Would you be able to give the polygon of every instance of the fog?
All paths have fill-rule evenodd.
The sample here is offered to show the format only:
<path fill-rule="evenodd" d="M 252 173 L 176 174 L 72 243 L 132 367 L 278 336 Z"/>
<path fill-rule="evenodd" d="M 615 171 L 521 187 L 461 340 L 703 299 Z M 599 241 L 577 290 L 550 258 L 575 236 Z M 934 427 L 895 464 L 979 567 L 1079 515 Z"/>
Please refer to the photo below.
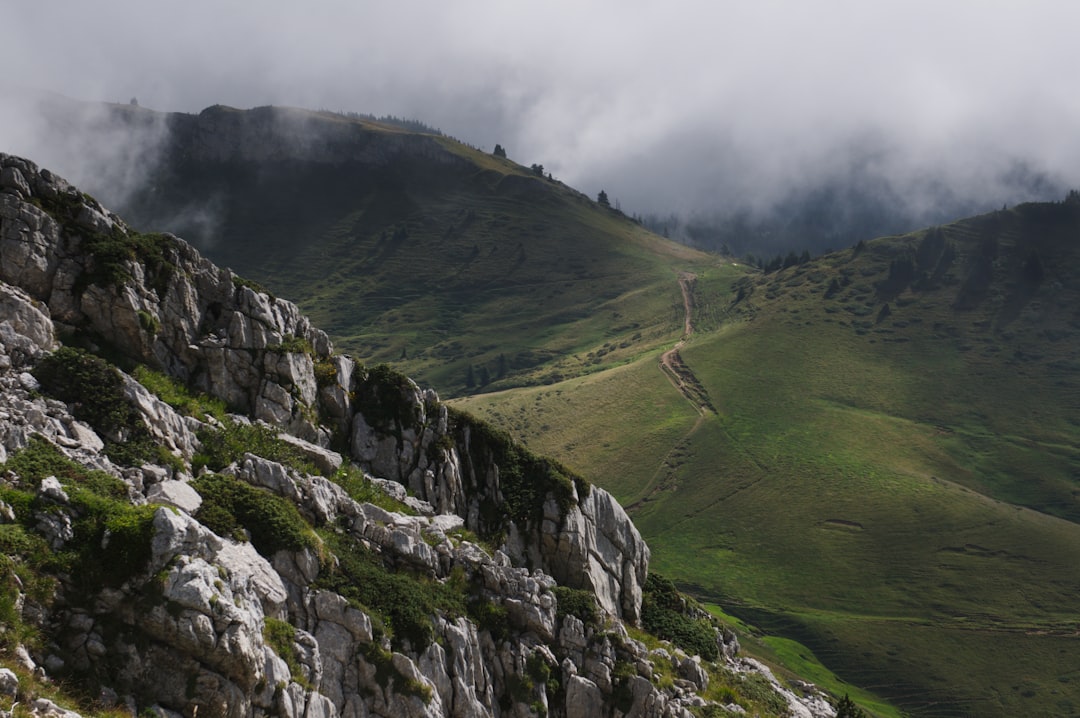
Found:
<path fill-rule="evenodd" d="M 499 142 L 521 164 L 539 163 L 560 179 L 593 196 L 602 188 L 630 214 L 670 213 L 702 218 L 738 211 L 762 214 L 823 184 L 853 184 L 919 221 L 960 208 L 988 208 L 1030 199 L 1052 199 L 1080 182 L 1080 97 L 1074 87 L 1080 6 L 1061 2 L 924 1 L 842 2 L 514 2 L 309 2 L 218 3 L 201 0 L 173 4 L 104 0 L 94 3 L 7 3 L 0 63 L 19 70 L 5 81 L 83 100 L 129 102 L 158 110 L 192 112 L 217 103 L 244 108 L 268 104 L 413 117 L 484 150 Z M 44 142 L 39 120 L 8 102 L 0 110 L 0 151 L 19 152 L 85 183 L 92 163 L 77 160 L 78 152 L 142 151 L 122 143 L 82 147 L 77 136 Z M 154 127 L 147 127 L 138 142 L 153 144 Z M 134 181 L 120 168 L 116 181 Z"/>

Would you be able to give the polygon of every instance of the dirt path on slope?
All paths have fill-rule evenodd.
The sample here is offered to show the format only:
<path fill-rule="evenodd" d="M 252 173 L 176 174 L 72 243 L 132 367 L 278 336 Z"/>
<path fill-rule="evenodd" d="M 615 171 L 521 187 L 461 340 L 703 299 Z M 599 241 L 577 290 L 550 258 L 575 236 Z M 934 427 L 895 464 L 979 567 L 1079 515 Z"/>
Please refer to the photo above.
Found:
<path fill-rule="evenodd" d="M 682 359 L 680 349 L 693 333 L 693 291 L 696 275 L 685 272 L 680 272 L 678 279 L 683 298 L 684 310 L 684 334 L 674 347 L 661 355 L 659 364 L 662 371 L 666 374 L 673 385 L 696 409 L 700 415 L 717 414 L 716 410 L 705 388 Z"/>
<path fill-rule="evenodd" d="M 658 493 L 676 490 L 678 485 L 679 468 L 687 461 L 690 439 L 700 428 L 706 416 L 717 412 L 706 390 L 691 370 L 684 362 L 679 351 L 693 332 L 693 292 L 696 275 L 683 271 L 678 278 L 684 305 L 684 334 L 675 346 L 661 355 L 658 365 L 672 384 L 695 408 L 699 415 L 687 435 L 675 445 L 661 461 L 657 471 L 649 482 L 645 493 L 641 498 L 627 506 L 627 510 L 632 512 L 654 499 Z"/>

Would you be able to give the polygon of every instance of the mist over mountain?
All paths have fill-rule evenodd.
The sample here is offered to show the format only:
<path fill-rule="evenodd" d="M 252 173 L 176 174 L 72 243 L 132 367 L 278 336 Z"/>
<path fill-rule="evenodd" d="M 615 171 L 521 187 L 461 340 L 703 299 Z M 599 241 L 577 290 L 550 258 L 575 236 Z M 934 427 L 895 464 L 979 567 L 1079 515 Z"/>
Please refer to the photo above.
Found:
<path fill-rule="evenodd" d="M 812 6 L 777 1 L 736 7 L 684 0 L 654 7 L 603 2 L 508 6 L 475 0 L 449 7 L 330 3 L 313 10 L 272 1 L 260 11 L 198 3 L 152 10 L 127 0 L 56 11 L 30 2 L 9 10 L 0 61 L 21 71 L 8 80 L 87 101 L 137 102 L 155 110 L 194 113 L 222 101 L 235 107 L 290 106 L 416 119 L 488 152 L 498 143 L 523 166 L 541 164 L 557 178 L 593 197 L 602 189 L 630 215 L 674 215 L 698 228 L 691 236 L 752 234 L 764 253 L 795 243 L 798 250 L 845 246 L 857 235 L 899 232 L 1029 200 L 1053 200 L 1080 183 L 1080 144 L 1074 131 L 1080 111 L 1074 91 L 1076 9 L 1066 3 L 1038 2 L 1021 6 L 914 2 L 863 5 L 836 0 Z M 97 148 L 68 132 L 60 140 L 40 134 L 38 117 L 15 112 L 5 89 L 0 132 L 3 147 L 49 162 L 68 143 Z M 87 187 L 99 176 L 89 168 L 50 164 Z M 162 49 L 162 28 L 169 28 L 168 52 Z M 53 51 L 39 51 L 44 37 Z"/>
<path fill-rule="evenodd" d="M 641 213 L 612 193 L 613 203 L 656 233 L 694 247 L 746 259 L 768 261 L 772 256 L 809 251 L 812 255 L 850 246 L 862 239 L 897 234 L 1026 201 L 1062 198 L 1071 186 L 1065 176 L 1019 158 L 998 158 L 994 167 L 980 168 L 978 179 L 949 177 L 947 168 L 897 168 L 906 162 L 901 148 L 889 145 L 886 139 L 875 134 L 848 141 L 813 173 L 794 172 L 766 192 L 740 183 L 745 176 L 735 169 L 713 168 L 707 187 L 714 187 L 711 202 L 702 193 L 695 202 L 674 201 L 672 206 Z M 139 106 L 137 99 L 121 104 L 82 102 L 54 94 L 24 88 L 8 92 L 9 101 L 0 111 L 0 125 L 13 149 L 43 158 L 140 222 L 178 232 L 197 241 L 212 241 L 220 228 L 223 196 L 202 197 L 188 206 L 148 214 L 129 204 L 136 193 L 146 197 L 163 160 L 177 163 L 176 148 L 190 138 L 173 136 L 191 125 L 183 120 L 189 113 L 163 113 Z M 325 126 L 308 121 L 289 128 L 295 159 L 324 142 Z M 424 133 L 443 134 L 423 120 L 383 116 L 382 123 Z M 343 119 L 381 120 L 371 113 L 335 113 Z M 316 154 L 303 159 L 334 162 L 334 158 Z"/>
<path fill-rule="evenodd" d="M 941 176 L 895 179 L 880 172 L 880 163 L 852 154 L 847 163 L 832 173 L 809 179 L 760 207 L 752 203 L 716 208 L 681 216 L 675 213 L 645 215 L 641 220 L 650 230 L 696 247 L 747 259 L 768 260 L 775 255 L 808 251 L 814 255 L 848 247 L 863 239 L 904 233 L 1023 202 L 1062 198 L 1069 189 L 1061 178 L 1048 175 L 1019 160 L 1001 168 L 995 176 L 987 178 L 986 196 L 969 196 L 965 188 L 954 186 Z"/>

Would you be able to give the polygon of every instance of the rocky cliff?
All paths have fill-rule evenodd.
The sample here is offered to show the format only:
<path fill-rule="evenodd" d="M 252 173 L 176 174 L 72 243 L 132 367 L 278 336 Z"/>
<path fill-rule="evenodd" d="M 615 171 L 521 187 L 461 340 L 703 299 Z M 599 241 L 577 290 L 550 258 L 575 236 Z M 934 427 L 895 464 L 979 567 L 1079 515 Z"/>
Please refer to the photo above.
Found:
<path fill-rule="evenodd" d="M 0 670 L 0 693 L 30 701 L 38 713 L 63 712 L 40 694 L 50 678 L 63 678 L 85 705 L 116 706 L 163 715 L 402 716 L 684 716 L 754 708 L 765 714 L 834 715 L 830 704 L 808 686 L 797 696 L 753 661 L 737 658 L 734 638 L 680 607 L 648 603 L 648 548 L 622 509 L 606 492 L 508 440 L 499 430 L 446 408 L 435 395 L 385 367 L 366 368 L 332 350 L 331 341 L 294 307 L 208 261 L 176 236 L 139 233 L 65 181 L 23 159 L 0 154 L 0 550 L 3 554 L 0 648 L 22 675 Z M 704 631 L 703 660 L 639 631 L 649 610 Z M 770 699 L 746 697 L 736 689 L 746 681 L 761 683 Z"/>
<path fill-rule="evenodd" d="M 332 113 L 315 113 L 305 110 L 267 106 L 244 111 L 216 104 L 197 114 L 170 113 L 164 117 L 174 148 L 183 148 L 183 159 L 191 161 L 221 163 L 240 160 L 263 162 L 313 162 L 330 165 L 345 163 L 378 166 L 421 158 L 426 162 L 467 164 L 462 158 L 447 150 L 435 135 L 396 131 L 384 125 L 375 130 Z M 158 115 L 122 113 L 125 108 L 119 108 L 118 116 L 130 123 L 147 123 L 162 120 Z"/>

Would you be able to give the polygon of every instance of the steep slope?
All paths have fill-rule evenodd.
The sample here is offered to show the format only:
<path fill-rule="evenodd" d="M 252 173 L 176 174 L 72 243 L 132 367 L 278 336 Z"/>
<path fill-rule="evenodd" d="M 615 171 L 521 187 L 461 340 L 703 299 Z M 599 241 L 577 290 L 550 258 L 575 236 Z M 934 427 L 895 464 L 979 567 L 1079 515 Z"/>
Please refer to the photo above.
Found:
<path fill-rule="evenodd" d="M 680 271 L 718 263 L 715 258 L 665 240 L 537 170 L 471 148 L 454 140 L 332 114 L 271 107 L 242 111 L 216 105 L 196 115 L 149 116 L 142 109 L 114 108 L 116 124 L 163 124 L 163 139 L 141 190 L 127 197 L 121 211 L 137 225 L 190 235 L 212 259 L 297 300 L 303 310 L 335 337 L 339 346 L 366 361 L 393 361 L 403 370 L 450 395 L 517 385 L 548 383 L 637 355 L 679 335 L 681 303 L 676 277 Z"/>
<path fill-rule="evenodd" d="M 699 332 L 680 352 L 719 410 L 699 421 L 686 406 L 671 418 L 684 440 L 658 464 L 622 465 L 609 474 L 599 453 L 567 448 L 566 438 L 591 432 L 590 405 L 621 415 L 628 446 L 652 440 L 632 406 L 598 377 L 550 387 L 523 398 L 538 418 L 517 420 L 531 447 L 570 460 L 629 504 L 661 571 L 736 614 L 807 644 L 825 664 L 919 716 L 1074 715 L 1078 713 L 1076 615 L 1078 540 L 1078 340 L 1080 205 L 1075 194 L 1062 203 L 1024 205 L 905 236 L 878 239 L 774 274 L 749 276 L 732 292 L 730 312 L 739 318 L 710 333 Z M 518 416 L 519 399 L 509 394 L 472 398 L 467 407 L 492 418 Z M 627 372 L 652 401 L 663 396 L 654 366 L 644 363 Z M 558 391 L 574 396 L 573 408 L 559 406 Z"/>
<path fill-rule="evenodd" d="M 43 697 L 40 675 L 62 678 L 99 707 L 173 715 L 479 715 L 674 715 L 724 709 L 701 692 L 769 714 L 835 715 L 834 709 L 810 688 L 804 698 L 780 686 L 760 664 L 734 658 L 735 644 L 646 574 L 649 551 L 612 497 L 441 402 L 386 367 L 364 368 L 343 355 L 288 302 L 261 294 L 172 235 L 139 235 L 89 197 L 27 161 L 0 154 L 0 437 L 4 630 L 1 656 L 27 673 L 0 672 L 3 694 L 44 714 L 63 712 Z M 657 641 L 631 626 L 656 616 L 690 634 L 710 662 L 633 638 Z"/>

